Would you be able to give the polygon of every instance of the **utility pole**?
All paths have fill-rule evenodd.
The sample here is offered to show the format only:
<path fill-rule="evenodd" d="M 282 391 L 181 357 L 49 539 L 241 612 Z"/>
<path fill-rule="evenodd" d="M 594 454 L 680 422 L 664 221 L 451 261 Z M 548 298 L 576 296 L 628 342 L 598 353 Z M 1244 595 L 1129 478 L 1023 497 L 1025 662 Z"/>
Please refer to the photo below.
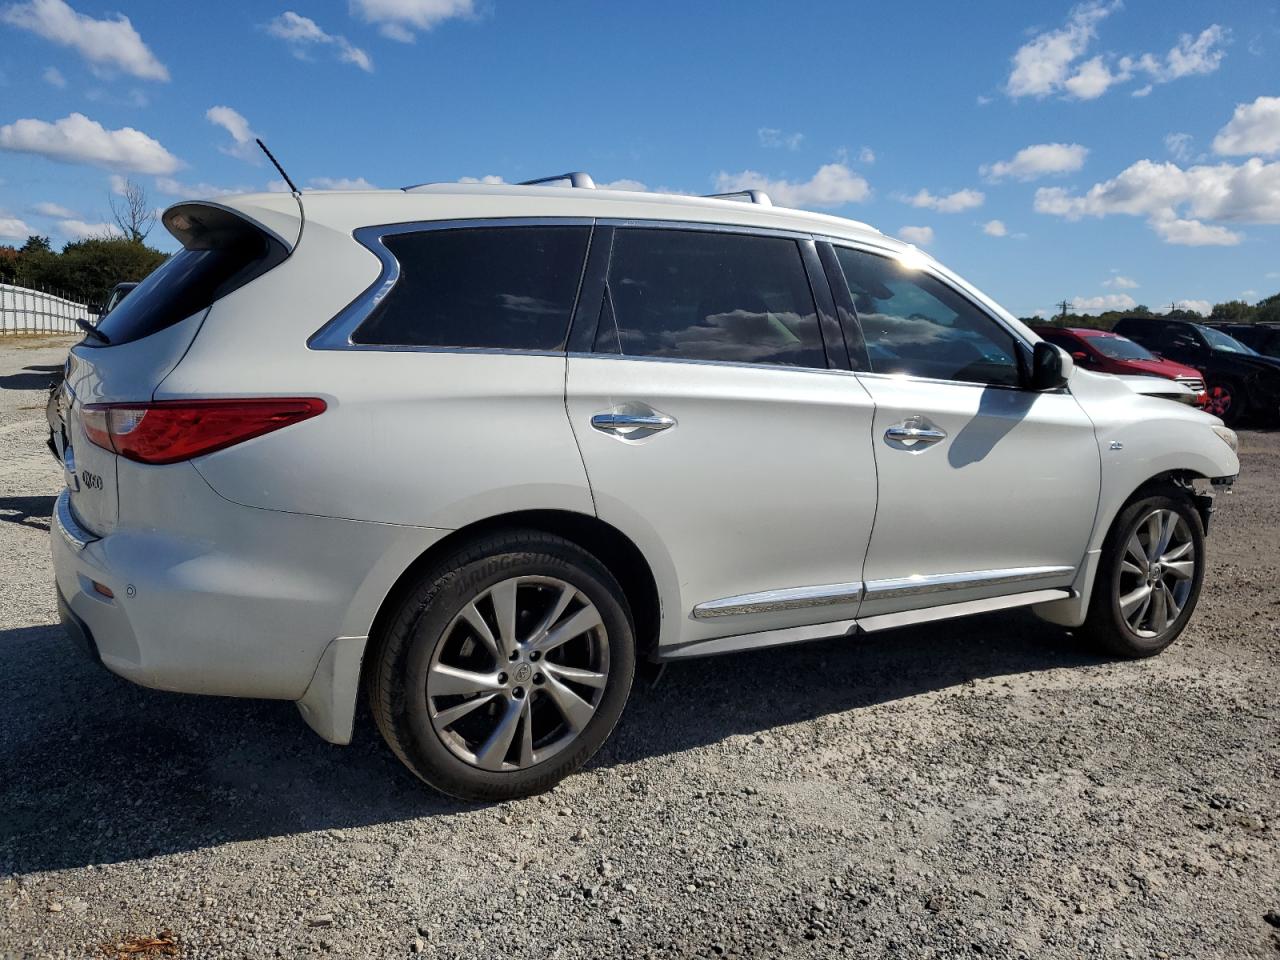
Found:
<path fill-rule="evenodd" d="M 1061 314 L 1060 318 L 1063 326 L 1065 326 L 1066 322 L 1067 312 L 1069 304 L 1065 299 L 1058 304 L 1061 310 Z"/>

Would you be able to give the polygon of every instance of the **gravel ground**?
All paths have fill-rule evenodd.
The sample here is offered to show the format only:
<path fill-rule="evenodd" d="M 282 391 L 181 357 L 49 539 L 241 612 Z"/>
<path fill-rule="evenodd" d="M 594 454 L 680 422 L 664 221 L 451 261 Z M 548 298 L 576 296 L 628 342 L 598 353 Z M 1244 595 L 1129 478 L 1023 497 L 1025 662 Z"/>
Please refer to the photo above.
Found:
<path fill-rule="evenodd" d="M 137 688 L 78 658 L 57 627 L 46 531 L 61 472 L 43 447 L 43 367 L 60 363 L 66 343 L 0 348 L 0 663 L 0 956 L 82 957 L 105 944 L 170 930 L 187 957 L 771 956 L 1276 957 L 1280 946 L 1280 684 L 1280 433 L 1244 433 L 1242 480 L 1220 503 L 1201 608 L 1181 641 L 1153 662 L 1112 662 L 1094 655 L 1067 633 L 1019 612 L 795 648 L 671 665 L 657 686 L 643 681 L 614 737 L 590 768 L 544 797 L 488 807 L 455 804 L 424 789 L 395 761 L 362 715 L 352 747 L 327 746 L 305 728 L 292 704 L 178 696 Z"/>

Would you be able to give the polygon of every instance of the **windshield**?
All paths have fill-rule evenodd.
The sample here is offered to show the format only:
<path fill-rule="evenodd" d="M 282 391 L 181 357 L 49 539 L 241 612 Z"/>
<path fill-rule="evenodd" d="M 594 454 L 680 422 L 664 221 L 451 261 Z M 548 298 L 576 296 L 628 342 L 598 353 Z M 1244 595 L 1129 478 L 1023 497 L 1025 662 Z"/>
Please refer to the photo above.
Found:
<path fill-rule="evenodd" d="M 1096 336 L 1088 338 L 1088 343 L 1100 353 L 1109 358 L 1123 360 L 1150 360 L 1155 359 L 1154 355 L 1144 347 L 1126 338 L 1117 336 Z"/>
<path fill-rule="evenodd" d="M 1198 330 L 1203 334 L 1212 348 L 1228 352 L 1249 355 L 1257 355 L 1254 350 L 1228 335 L 1209 327 L 1196 325 Z"/>

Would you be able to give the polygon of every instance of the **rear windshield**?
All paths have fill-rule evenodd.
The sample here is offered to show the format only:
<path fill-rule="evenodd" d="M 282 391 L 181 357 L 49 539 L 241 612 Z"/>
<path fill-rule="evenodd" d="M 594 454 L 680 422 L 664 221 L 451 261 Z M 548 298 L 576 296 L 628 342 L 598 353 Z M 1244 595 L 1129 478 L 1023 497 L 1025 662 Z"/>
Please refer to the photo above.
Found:
<path fill-rule="evenodd" d="M 194 206 L 171 209 L 165 223 L 184 243 L 184 247 L 148 276 L 102 318 L 97 330 L 106 336 L 109 344 L 87 336 L 84 346 L 99 347 L 132 342 L 169 327 L 207 308 L 215 301 L 276 266 L 287 256 L 288 250 L 277 239 L 231 213 L 217 208 Z"/>

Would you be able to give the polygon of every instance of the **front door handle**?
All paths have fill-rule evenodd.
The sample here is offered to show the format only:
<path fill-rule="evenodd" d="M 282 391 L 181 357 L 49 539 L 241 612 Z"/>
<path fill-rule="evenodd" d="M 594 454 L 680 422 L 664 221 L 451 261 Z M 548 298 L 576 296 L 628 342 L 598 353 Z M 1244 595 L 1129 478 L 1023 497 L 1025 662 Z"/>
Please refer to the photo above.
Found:
<path fill-rule="evenodd" d="M 922 417 L 911 417 L 900 423 L 889 427 L 885 433 L 885 438 L 893 444 L 913 449 L 931 445 L 946 439 L 947 433 Z"/>
<path fill-rule="evenodd" d="M 675 418 L 654 411 L 649 413 L 636 413 L 604 412 L 593 415 L 590 424 L 599 431 L 621 436 L 629 436 L 637 434 L 646 435 L 666 430 L 676 425 Z"/>

